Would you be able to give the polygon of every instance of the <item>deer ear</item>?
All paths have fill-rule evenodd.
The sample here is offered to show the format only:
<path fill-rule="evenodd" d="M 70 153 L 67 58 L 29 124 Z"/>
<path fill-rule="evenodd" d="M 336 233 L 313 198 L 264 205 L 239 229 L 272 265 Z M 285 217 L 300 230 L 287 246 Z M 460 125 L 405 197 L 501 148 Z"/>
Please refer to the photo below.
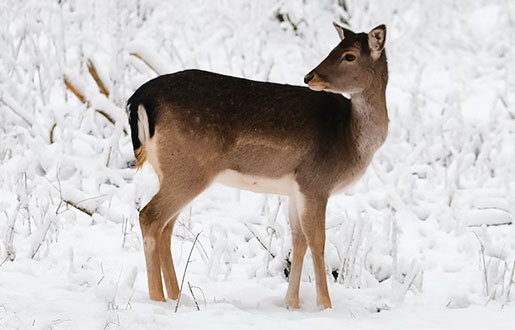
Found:
<path fill-rule="evenodd" d="M 346 38 L 344 37 L 348 37 L 351 35 L 355 33 L 345 28 L 334 22 L 333 23 L 333 24 L 340 37 L 341 40 L 343 40 Z"/>
<path fill-rule="evenodd" d="M 379 57 L 381 53 L 384 48 L 386 35 L 386 26 L 384 25 L 380 25 L 368 32 L 368 42 L 371 52 L 373 58 L 375 59 L 379 58 Z"/>

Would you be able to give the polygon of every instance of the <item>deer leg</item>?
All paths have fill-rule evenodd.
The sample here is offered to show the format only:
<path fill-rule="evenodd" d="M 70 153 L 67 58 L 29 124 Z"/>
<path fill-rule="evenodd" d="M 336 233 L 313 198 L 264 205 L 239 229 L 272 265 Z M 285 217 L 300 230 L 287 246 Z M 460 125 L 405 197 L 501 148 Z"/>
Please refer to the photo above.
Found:
<path fill-rule="evenodd" d="M 178 297 L 179 291 L 170 248 L 171 235 L 175 221 L 181 209 L 205 189 L 211 182 L 198 171 L 179 171 L 183 168 L 171 168 L 173 175 L 163 176 L 170 179 L 163 180 L 160 184 L 160 190 L 140 213 L 140 223 L 143 236 L 150 299 L 160 301 L 165 301 L 161 273 L 163 273 L 169 297 L 174 300 Z"/>
<path fill-rule="evenodd" d="M 173 300 L 177 300 L 179 293 L 179 289 L 171 251 L 171 237 L 176 219 L 177 219 L 177 215 L 171 219 L 163 230 L 159 246 L 159 252 L 161 269 L 169 298 Z"/>
<path fill-rule="evenodd" d="M 159 250 L 155 247 L 160 239 L 162 225 L 160 221 L 156 220 L 150 220 L 155 218 L 151 217 L 152 209 L 152 200 L 140 213 L 140 224 L 143 238 L 144 252 L 146 264 L 149 295 L 151 300 L 160 301 L 166 301 L 163 292 L 160 264 Z"/>
<path fill-rule="evenodd" d="M 307 242 L 301 226 L 297 204 L 294 196 L 292 195 L 289 202 L 289 219 L 292 235 L 292 262 L 290 271 L 288 288 L 285 300 L 287 306 L 293 308 L 300 308 L 299 299 L 299 290 L 304 256 L 307 249 Z"/>
<path fill-rule="evenodd" d="M 317 304 L 323 308 L 330 308 L 332 307 L 327 285 L 326 273 L 324 257 L 325 239 L 325 213 L 327 201 L 327 198 L 323 197 L 317 197 L 313 198 L 303 197 L 303 212 L 301 216 L 301 222 L 303 231 L 306 237 L 307 243 L 311 251 L 314 266 L 317 294 Z"/>

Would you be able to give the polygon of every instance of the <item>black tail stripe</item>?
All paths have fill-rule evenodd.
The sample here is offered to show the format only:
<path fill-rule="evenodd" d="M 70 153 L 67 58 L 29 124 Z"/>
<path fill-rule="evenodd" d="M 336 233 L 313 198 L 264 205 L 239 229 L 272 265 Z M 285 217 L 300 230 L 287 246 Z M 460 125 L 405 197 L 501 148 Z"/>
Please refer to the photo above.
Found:
<path fill-rule="evenodd" d="M 145 99 L 141 96 L 145 91 L 145 85 L 144 85 L 139 89 L 130 97 L 128 101 L 129 113 L 129 123 L 131 130 L 131 134 L 133 149 L 136 150 L 141 147 L 141 142 L 138 137 L 138 109 L 139 105 L 143 105 L 147 113 L 148 121 L 149 128 L 150 138 L 153 137 L 155 130 L 156 113 L 154 103 L 151 99 Z"/>

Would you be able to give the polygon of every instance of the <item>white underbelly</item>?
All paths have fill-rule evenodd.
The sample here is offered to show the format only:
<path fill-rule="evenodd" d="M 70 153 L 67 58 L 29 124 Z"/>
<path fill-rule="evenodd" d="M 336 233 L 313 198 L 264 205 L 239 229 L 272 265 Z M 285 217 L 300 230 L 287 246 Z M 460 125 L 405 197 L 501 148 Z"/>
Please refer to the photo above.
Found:
<path fill-rule="evenodd" d="M 267 193 L 285 195 L 291 195 L 296 183 L 292 175 L 286 175 L 279 178 L 268 178 L 242 174 L 233 170 L 225 170 L 218 175 L 215 179 L 215 182 L 228 186 L 260 193 Z"/>

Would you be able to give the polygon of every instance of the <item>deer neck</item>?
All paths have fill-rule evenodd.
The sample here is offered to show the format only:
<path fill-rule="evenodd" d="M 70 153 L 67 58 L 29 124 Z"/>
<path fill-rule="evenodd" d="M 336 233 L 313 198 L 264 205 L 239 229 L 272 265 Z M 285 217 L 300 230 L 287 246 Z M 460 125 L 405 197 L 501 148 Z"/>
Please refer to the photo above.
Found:
<path fill-rule="evenodd" d="M 377 79 L 375 84 L 374 84 L 364 91 L 357 93 L 351 95 L 352 118 L 351 123 L 351 131 L 355 142 L 359 150 L 365 153 L 372 154 L 382 145 L 386 138 L 388 129 L 388 117 L 386 105 L 386 75 L 381 79 Z"/>

